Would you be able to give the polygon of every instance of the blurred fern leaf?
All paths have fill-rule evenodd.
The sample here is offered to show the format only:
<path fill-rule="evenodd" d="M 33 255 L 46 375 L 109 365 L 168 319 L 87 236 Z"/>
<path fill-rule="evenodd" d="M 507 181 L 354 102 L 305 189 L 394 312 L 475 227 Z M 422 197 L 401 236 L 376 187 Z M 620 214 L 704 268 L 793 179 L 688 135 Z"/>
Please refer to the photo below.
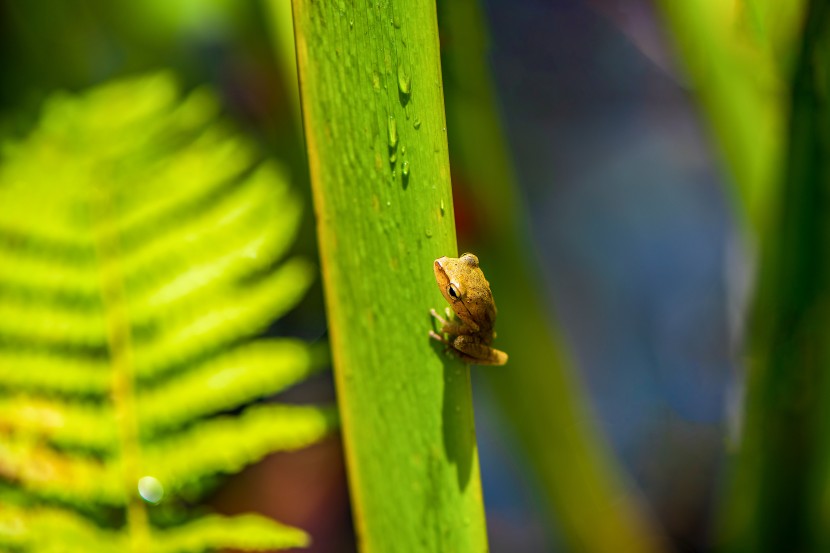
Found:
<path fill-rule="evenodd" d="M 0 549 L 28 552 L 76 551 L 103 552 L 198 552 L 227 547 L 251 551 L 307 545 L 306 533 L 254 514 L 231 518 L 192 515 L 184 507 L 213 475 L 234 472 L 272 452 L 302 448 L 328 435 L 337 423 L 334 408 L 257 403 L 326 367 L 328 352 L 295 339 L 258 337 L 273 321 L 297 304 L 313 279 L 313 267 L 301 257 L 282 260 L 294 238 L 302 208 L 278 164 L 260 160 L 253 145 L 235 135 L 218 116 L 218 104 L 209 92 L 199 89 L 183 97 L 171 75 L 160 74 L 108 83 L 82 95 L 57 95 L 46 103 L 39 125 L 24 139 L 4 145 L 0 159 L 0 534 Z"/>

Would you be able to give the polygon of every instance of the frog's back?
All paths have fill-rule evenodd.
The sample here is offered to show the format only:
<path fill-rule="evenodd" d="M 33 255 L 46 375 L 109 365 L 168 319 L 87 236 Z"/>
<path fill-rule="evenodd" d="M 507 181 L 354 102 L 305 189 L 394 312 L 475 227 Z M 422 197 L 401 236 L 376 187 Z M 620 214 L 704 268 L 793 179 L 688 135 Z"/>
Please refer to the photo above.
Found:
<path fill-rule="evenodd" d="M 488 287 L 479 290 L 475 293 L 475 297 L 469 298 L 478 306 L 478 310 L 482 315 L 477 321 L 479 328 L 478 335 L 488 344 L 492 342 L 494 338 L 494 329 L 497 311 L 491 292 Z"/>

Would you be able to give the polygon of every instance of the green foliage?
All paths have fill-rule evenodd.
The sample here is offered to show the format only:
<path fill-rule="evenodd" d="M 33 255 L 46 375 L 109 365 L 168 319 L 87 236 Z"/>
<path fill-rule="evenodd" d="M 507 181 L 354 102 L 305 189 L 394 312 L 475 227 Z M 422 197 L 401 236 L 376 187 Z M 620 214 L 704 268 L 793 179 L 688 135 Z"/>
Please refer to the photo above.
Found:
<path fill-rule="evenodd" d="M 760 270 L 749 344 L 750 360 L 741 447 L 734 460 L 721 533 L 725 551 L 737 553 L 769 553 L 781 551 L 830 551 L 830 530 L 827 525 L 828 501 L 830 494 L 830 372 L 830 349 L 826 331 L 830 326 L 830 220 L 827 216 L 830 178 L 830 72 L 830 3 L 825 0 L 807 0 L 805 21 L 790 83 L 788 131 L 785 135 L 784 168 L 777 190 L 776 211 L 762 237 Z"/>
<path fill-rule="evenodd" d="M 788 85 L 806 4 L 806 0 L 738 0 L 731 2 L 716 0 L 658 0 L 656 4 L 661 12 L 709 126 L 734 190 L 736 210 L 752 233 L 762 233 L 774 215 L 777 185 L 784 161 L 784 153 L 788 104 Z"/>
<path fill-rule="evenodd" d="M 826 260 L 829 251 L 826 203 L 830 186 L 830 111 L 828 105 L 830 50 L 830 4 L 825 0 L 743 0 L 736 2 L 660 0 L 661 7 L 738 191 L 738 211 L 746 215 L 750 238 L 757 240 L 760 261 L 747 346 L 747 382 L 739 443 L 733 452 L 719 528 L 720 550 L 738 553 L 830 550 L 830 533 L 827 525 L 830 455 L 828 413 L 830 352 L 825 331 L 830 325 L 827 298 L 830 291 Z"/>
<path fill-rule="evenodd" d="M 327 352 L 294 339 L 256 338 L 267 326 L 297 303 L 313 279 L 314 268 L 302 258 L 282 260 L 294 237 L 302 209 L 279 165 L 260 160 L 253 145 L 234 135 L 218 115 L 218 104 L 207 91 L 197 90 L 182 98 L 172 77 L 162 74 L 105 85 L 79 96 L 59 95 L 47 102 L 39 125 L 25 139 L 5 145 L 0 163 L 0 540 L 0 549 L 27 552 L 75 551 L 98 552 L 197 552 L 224 547 L 254 550 L 303 546 L 309 539 L 303 532 L 256 515 L 228 518 L 195 515 L 186 509 L 215 475 L 234 472 L 271 452 L 302 448 L 329 433 L 337 422 L 333 408 L 252 403 L 293 385 L 326 365 Z"/>

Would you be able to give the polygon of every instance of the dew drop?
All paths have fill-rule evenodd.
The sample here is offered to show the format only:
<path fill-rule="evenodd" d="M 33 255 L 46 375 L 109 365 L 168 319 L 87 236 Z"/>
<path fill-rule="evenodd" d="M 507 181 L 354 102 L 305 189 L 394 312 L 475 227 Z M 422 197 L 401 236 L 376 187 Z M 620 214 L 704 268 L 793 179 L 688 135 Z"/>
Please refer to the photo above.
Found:
<path fill-rule="evenodd" d="M 401 169 L 402 175 L 404 179 L 408 179 L 410 172 L 410 166 L 409 161 L 403 161 Z"/>
<path fill-rule="evenodd" d="M 407 97 L 411 94 L 411 78 L 406 72 L 403 65 L 399 65 L 397 73 L 398 85 L 399 90 L 401 95 Z"/>
<path fill-rule="evenodd" d="M 413 126 L 416 130 L 420 128 L 421 124 L 420 118 L 417 116 L 416 116 L 413 123 Z"/>
<path fill-rule="evenodd" d="M 445 200 L 441 199 L 440 204 L 440 210 L 442 215 L 444 214 L 445 208 L 444 201 Z"/>
<path fill-rule="evenodd" d="M 138 480 L 138 491 L 140 496 L 149 503 L 157 504 L 164 498 L 164 488 L 159 480 L 152 476 L 144 476 Z"/>
<path fill-rule="evenodd" d="M 398 136 L 396 122 L 394 116 L 390 115 L 388 119 L 388 135 L 387 133 L 388 140 L 388 145 L 390 149 L 395 149 L 397 145 L 398 141 Z"/>

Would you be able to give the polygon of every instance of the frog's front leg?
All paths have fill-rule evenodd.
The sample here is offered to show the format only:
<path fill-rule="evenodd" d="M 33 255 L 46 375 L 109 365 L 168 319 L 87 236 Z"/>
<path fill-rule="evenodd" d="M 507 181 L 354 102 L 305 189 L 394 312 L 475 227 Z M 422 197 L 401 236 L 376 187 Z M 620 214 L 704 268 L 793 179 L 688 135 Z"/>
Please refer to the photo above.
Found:
<path fill-rule="evenodd" d="M 454 338 L 451 344 L 451 351 L 467 364 L 490 365 L 502 365 L 506 364 L 508 357 L 506 353 L 496 349 L 482 342 L 478 336 L 470 335 L 459 335 Z"/>
<path fill-rule="evenodd" d="M 471 332 L 468 326 L 462 322 L 458 320 L 449 319 L 450 313 L 452 313 L 448 310 L 446 319 L 442 317 L 434 308 L 430 310 L 431 315 L 438 321 L 441 326 L 440 332 L 455 336 Z"/>

